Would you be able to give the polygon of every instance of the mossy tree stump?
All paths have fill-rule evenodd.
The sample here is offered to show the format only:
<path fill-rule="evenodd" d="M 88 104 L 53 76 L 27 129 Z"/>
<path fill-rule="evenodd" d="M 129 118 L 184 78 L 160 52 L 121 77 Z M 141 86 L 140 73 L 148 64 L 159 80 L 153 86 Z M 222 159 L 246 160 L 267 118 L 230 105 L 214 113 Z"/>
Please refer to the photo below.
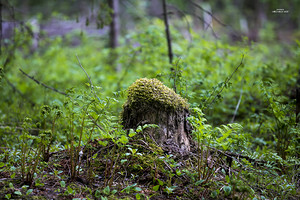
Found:
<path fill-rule="evenodd" d="M 122 124 L 125 129 L 136 129 L 138 126 L 148 124 L 155 124 L 159 126 L 159 128 L 147 128 L 146 132 L 160 145 L 171 144 L 177 147 L 181 150 L 190 151 L 190 143 L 187 136 L 192 129 L 187 120 L 189 114 L 188 107 L 188 103 L 171 89 L 164 85 L 158 79 L 153 79 L 141 78 L 134 82 L 128 89 L 128 98 L 123 107 L 122 118 Z"/>

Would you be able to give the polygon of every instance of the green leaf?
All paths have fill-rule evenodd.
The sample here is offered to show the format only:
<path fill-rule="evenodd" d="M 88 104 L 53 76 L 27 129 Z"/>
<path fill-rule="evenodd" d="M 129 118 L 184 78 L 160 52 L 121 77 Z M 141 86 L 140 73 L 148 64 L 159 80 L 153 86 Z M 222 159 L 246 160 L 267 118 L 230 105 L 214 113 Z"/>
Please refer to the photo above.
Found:
<path fill-rule="evenodd" d="M 96 198 L 100 198 L 101 194 L 102 193 L 98 190 L 95 191 L 95 196 Z"/>
<path fill-rule="evenodd" d="M 15 178 L 16 173 L 13 173 L 10 177 L 13 179 L 14 178 Z"/>
<path fill-rule="evenodd" d="M 108 186 L 103 189 L 103 193 L 106 195 L 109 195 L 110 193 L 110 187 Z"/>
<path fill-rule="evenodd" d="M 30 186 L 26 185 L 23 185 L 22 188 L 24 190 L 25 190 Z"/>
<path fill-rule="evenodd" d="M 161 185 L 155 185 L 157 186 L 153 186 L 153 190 L 155 191 L 159 191 L 158 190 L 160 186 Z"/>
<path fill-rule="evenodd" d="M 32 193 L 33 191 L 33 189 L 29 189 L 28 191 L 27 189 L 26 195 L 28 195 Z"/>
<path fill-rule="evenodd" d="M 227 183 L 230 183 L 230 178 L 227 174 L 225 178 L 225 179 Z"/>
<path fill-rule="evenodd" d="M 67 190 L 68 194 L 72 194 L 76 192 L 69 186 L 68 185 Z"/>
<path fill-rule="evenodd" d="M 99 153 L 97 153 L 93 155 L 92 158 L 92 159 L 96 159 L 96 158 L 98 154 Z"/>
<path fill-rule="evenodd" d="M 0 163 L 0 168 L 4 167 L 5 165 L 5 163 L 1 162 Z"/>
<path fill-rule="evenodd" d="M 131 189 L 135 187 L 137 184 L 138 183 L 134 183 L 133 185 L 128 186 L 122 190 L 121 191 L 122 193 L 125 192 L 128 194 L 129 194 Z"/>
<path fill-rule="evenodd" d="M 138 192 L 136 195 L 136 199 L 139 200 L 141 199 L 141 196 Z"/>
<path fill-rule="evenodd" d="M 121 161 L 121 165 L 122 164 L 128 161 L 127 159 L 122 159 Z"/>
<path fill-rule="evenodd" d="M 139 187 L 135 187 L 134 190 L 137 192 L 139 192 L 143 190 Z"/>
<path fill-rule="evenodd" d="M 176 169 L 176 174 L 177 176 L 181 176 L 182 174 L 180 170 Z"/>
<path fill-rule="evenodd" d="M 14 192 L 14 194 L 21 196 L 22 196 L 22 193 L 21 192 L 17 190 L 17 191 Z"/>
<path fill-rule="evenodd" d="M 103 146 L 106 147 L 108 143 L 108 141 L 104 141 L 98 140 L 98 143 Z"/>
<path fill-rule="evenodd" d="M 112 189 L 111 194 L 116 194 L 117 192 L 117 190 L 113 190 Z"/>
<path fill-rule="evenodd" d="M 65 181 L 60 181 L 60 183 L 61 187 L 65 188 L 66 184 L 65 185 Z"/>
<path fill-rule="evenodd" d="M 133 155 L 137 152 L 137 149 L 133 149 L 129 147 L 128 149 L 130 150 Z"/>
<path fill-rule="evenodd" d="M 130 129 L 130 133 L 127 135 L 130 137 L 132 137 L 136 135 L 136 132 L 134 130 Z"/>
<path fill-rule="evenodd" d="M 126 136 L 122 135 L 121 138 L 119 138 L 118 142 L 121 142 L 123 144 L 127 144 L 128 142 L 128 138 Z"/>
<path fill-rule="evenodd" d="M 172 187 L 166 187 L 165 190 L 168 194 L 174 193 L 172 192 L 175 190 L 176 186 L 170 186 Z"/>
<path fill-rule="evenodd" d="M 195 184 L 195 186 L 201 185 L 204 181 L 205 180 L 198 180 Z"/>
<path fill-rule="evenodd" d="M 11 198 L 11 194 L 6 194 L 5 197 L 6 199 L 10 199 Z"/>
<path fill-rule="evenodd" d="M 159 185 L 163 186 L 164 182 L 159 179 L 155 179 L 158 181 Z"/>
<path fill-rule="evenodd" d="M 231 187 L 229 186 L 224 186 L 223 189 L 226 197 L 227 196 L 231 193 Z"/>
<path fill-rule="evenodd" d="M 211 193 L 211 197 L 215 199 L 218 195 L 218 192 L 216 190 Z"/>

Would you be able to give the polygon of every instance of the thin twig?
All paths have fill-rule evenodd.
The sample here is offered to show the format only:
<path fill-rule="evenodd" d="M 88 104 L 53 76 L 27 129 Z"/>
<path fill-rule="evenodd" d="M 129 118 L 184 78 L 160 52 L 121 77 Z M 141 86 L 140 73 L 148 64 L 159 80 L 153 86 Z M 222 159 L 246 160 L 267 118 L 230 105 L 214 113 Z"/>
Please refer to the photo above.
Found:
<path fill-rule="evenodd" d="M 81 63 L 77 54 L 76 53 L 76 57 L 78 61 L 79 65 L 81 68 L 85 73 L 89 80 L 91 87 L 92 91 L 96 97 L 99 101 L 100 103 L 101 101 L 99 97 L 98 97 L 94 89 L 94 86 L 93 85 L 90 77 L 86 71 L 83 67 Z"/>
<path fill-rule="evenodd" d="M 105 131 L 103 127 L 102 127 L 98 124 L 97 123 L 94 118 L 90 115 L 88 113 L 88 116 L 94 124 L 95 125 L 103 131 Z"/>
<path fill-rule="evenodd" d="M 243 89 L 241 89 L 240 95 L 237 105 L 235 109 L 234 114 L 232 118 L 231 123 L 233 123 L 235 119 L 236 115 L 240 105 L 243 93 Z"/>
<path fill-rule="evenodd" d="M 179 13 L 180 13 L 180 14 L 184 19 L 185 20 L 187 25 L 187 29 L 189 34 L 190 41 L 188 42 L 192 43 L 193 39 L 191 31 L 191 26 L 186 16 L 185 12 L 182 11 L 178 8 L 176 6 L 167 4 L 167 6 L 173 8 Z"/>
<path fill-rule="evenodd" d="M 236 68 L 231 74 L 225 81 L 221 88 L 221 89 L 214 98 L 211 102 L 206 108 L 204 111 L 206 111 L 208 107 L 214 103 L 219 95 L 221 94 L 227 84 L 231 79 L 235 73 L 243 63 L 244 58 L 244 54 L 243 53 L 242 58 L 240 63 Z"/>
<path fill-rule="evenodd" d="M 177 88 L 176 87 L 176 80 L 178 68 L 178 64 L 181 59 L 181 56 L 177 61 L 175 65 L 176 67 L 176 69 L 174 69 L 174 85 L 173 85 L 175 93 L 176 93 Z"/>
<path fill-rule="evenodd" d="M 167 15 L 166 0 L 162 0 L 163 6 L 163 13 L 164 17 L 165 29 L 168 46 L 168 49 L 169 63 L 172 64 L 173 57 L 172 48 L 171 42 L 171 38 L 169 30 L 168 18 Z"/>
<path fill-rule="evenodd" d="M 205 10 L 203 7 L 196 3 L 192 0 L 188 0 L 192 3 L 191 4 L 198 8 L 204 12 L 208 14 L 218 23 L 224 27 L 230 30 L 236 35 L 241 36 L 241 34 L 236 31 L 232 26 L 224 23 L 216 17 L 209 11 Z M 212 29 L 214 36 L 217 36 L 211 26 L 211 25 L 208 26 Z M 200 20 L 207 24 L 201 17 L 197 16 Z M 196 15 L 195 13 L 194 15 Z"/>
<path fill-rule="evenodd" d="M 217 18 L 210 12 L 204 9 L 203 7 L 191 0 L 190 0 L 191 4 L 192 4 L 196 7 L 203 11 L 204 12 L 208 14 L 216 21 L 220 24 L 224 26 L 225 27 L 227 27 L 227 25 L 222 22 Z"/>
<path fill-rule="evenodd" d="M 131 57 L 130 61 L 128 63 L 125 68 L 124 74 L 122 76 L 119 80 L 117 84 L 117 90 L 118 92 L 121 88 L 121 82 L 123 81 L 127 74 L 130 67 L 131 65 L 132 67 L 133 61 L 135 61 L 136 56 L 137 54 L 141 49 L 142 48 L 137 48 L 139 49 L 135 51 Z"/>
<path fill-rule="evenodd" d="M 36 104 L 32 101 L 26 96 L 12 83 L 4 76 L 4 78 L 8 84 L 8 85 L 12 87 L 13 91 L 14 92 L 15 92 L 20 95 L 23 99 L 27 100 L 31 105 L 32 107 Z"/>
<path fill-rule="evenodd" d="M 31 76 L 26 73 L 21 69 L 19 67 L 19 69 L 23 74 L 24 75 L 34 81 L 38 84 L 41 85 L 46 88 L 54 91 L 65 96 L 68 96 L 66 93 L 58 90 L 43 83 L 39 81 L 32 76 Z"/>
<path fill-rule="evenodd" d="M 0 129 L 11 129 L 22 130 L 25 128 L 19 127 L 5 126 L 6 125 L 2 126 L 4 125 L 0 125 Z M 46 131 L 44 129 L 34 128 L 32 128 L 27 130 L 31 131 Z"/>
<path fill-rule="evenodd" d="M 191 14 L 196 17 L 201 21 L 207 25 L 212 31 L 213 36 L 217 39 L 221 39 L 219 37 L 214 30 L 210 23 L 208 23 L 202 18 L 196 14 Z"/>

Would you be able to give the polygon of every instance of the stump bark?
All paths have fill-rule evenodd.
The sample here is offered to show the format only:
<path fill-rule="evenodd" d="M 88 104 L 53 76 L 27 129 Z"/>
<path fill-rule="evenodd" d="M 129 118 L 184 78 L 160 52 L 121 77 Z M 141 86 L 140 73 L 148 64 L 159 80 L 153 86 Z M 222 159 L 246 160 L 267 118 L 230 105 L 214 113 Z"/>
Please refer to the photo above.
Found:
<path fill-rule="evenodd" d="M 177 151 L 190 151 L 190 143 L 187 135 L 191 132 L 192 128 L 187 119 L 189 115 L 188 104 L 185 99 L 182 98 L 171 89 L 164 85 L 158 79 L 152 79 L 142 78 L 133 83 L 128 89 L 128 97 L 126 102 L 123 106 L 123 111 L 121 115 L 124 129 L 135 129 L 139 126 L 142 126 L 146 124 L 156 124 L 160 128 L 147 128 L 144 132 L 154 139 L 156 143 L 162 146 L 166 145 L 173 146 L 173 150 L 177 148 Z"/>

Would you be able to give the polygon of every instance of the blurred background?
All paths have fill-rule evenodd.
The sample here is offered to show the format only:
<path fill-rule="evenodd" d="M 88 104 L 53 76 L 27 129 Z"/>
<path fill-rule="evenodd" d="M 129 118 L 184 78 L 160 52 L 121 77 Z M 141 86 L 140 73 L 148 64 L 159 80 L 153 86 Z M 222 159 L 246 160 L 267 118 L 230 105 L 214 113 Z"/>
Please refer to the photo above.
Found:
<path fill-rule="evenodd" d="M 26 0 L 21 1 L 17 0 L 1 0 L 2 37 L 5 39 L 12 36 L 14 27 L 29 23 L 34 34 L 37 34 L 38 39 L 44 35 L 52 37 L 64 35 L 75 30 L 85 31 L 90 36 L 97 36 L 97 35 L 109 37 L 109 34 L 114 34 L 118 37 L 126 35 L 138 25 L 144 21 L 150 21 L 156 18 L 163 18 L 162 0 L 90 0 L 82 1 L 74 0 L 60 1 L 56 0 L 52 1 Z M 200 33 L 207 32 L 218 38 L 226 38 L 231 41 L 241 41 L 243 37 L 247 37 L 252 41 L 270 41 L 274 40 L 286 42 L 290 42 L 294 39 L 300 37 L 299 29 L 300 19 L 299 13 L 300 9 L 300 4 L 299 0 L 290 0 L 286 1 L 276 0 L 215 0 L 211 1 L 199 0 L 167 0 L 167 6 L 168 16 L 171 22 L 181 20 L 181 31 L 187 32 L 191 29 Z M 113 21 L 115 23 L 111 27 L 115 31 L 110 31 L 110 26 Z M 110 45 L 118 45 L 119 43 L 114 44 L 110 41 Z"/>

